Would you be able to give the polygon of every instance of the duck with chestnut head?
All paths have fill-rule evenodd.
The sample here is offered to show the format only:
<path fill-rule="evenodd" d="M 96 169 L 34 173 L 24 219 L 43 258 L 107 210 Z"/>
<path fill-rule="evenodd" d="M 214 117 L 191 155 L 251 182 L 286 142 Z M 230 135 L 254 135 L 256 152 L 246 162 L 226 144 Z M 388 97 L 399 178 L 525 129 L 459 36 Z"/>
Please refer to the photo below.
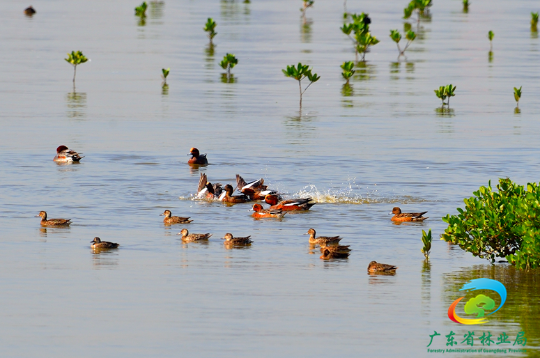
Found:
<path fill-rule="evenodd" d="M 201 165 L 206 165 L 208 164 L 207 155 L 205 154 L 200 154 L 199 150 L 196 148 L 191 148 L 189 154 L 187 155 L 191 155 L 191 157 L 188 161 L 188 164 Z"/>

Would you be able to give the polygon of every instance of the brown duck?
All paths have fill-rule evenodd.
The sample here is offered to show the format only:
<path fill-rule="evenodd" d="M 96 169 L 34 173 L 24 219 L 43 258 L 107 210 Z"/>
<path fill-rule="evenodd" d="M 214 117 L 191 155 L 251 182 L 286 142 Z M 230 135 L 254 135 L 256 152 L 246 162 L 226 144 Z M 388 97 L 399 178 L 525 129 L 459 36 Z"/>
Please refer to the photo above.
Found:
<path fill-rule="evenodd" d="M 198 241 L 207 240 L 213 235 L 209 233 L 201 234 L 189 234 L 188 230 L 184 228 L 181 231 L 178 235 L 182 235 L 182 241 L 187 242 L 193 242 Z"/>
<path fill-rule="evenodd" d="M 277 191 L 273 190 L 268 190 L 266 185 L 264 185 L 264 178 L 246 183 L 245 181 L 240 175 L 236 174 L 237 184 L 237 189 L 243 194 L 248 196 L 250 200 L 264 200 L 267 195 L 275 195 L 279 198 Z"/>
<path fill-rule="evenodd" d="M 380 263 L 375 262 L 377 261 L 373 261 L 369 263 L 368 268 L 368 272 L 373 273 L 395 273 L 395 272 L 398 267 L 392 265 Z"/>
<path fill-rule="evenodd" d="M 190 218 L 189 217 L 185 217 L 171 216 L 171 214 L 172 214 L 170 210 L 165 210 L 164 213 L 160 214 L 160 216 L 165 216 L 164 220 L 163 220 L 165 225 L 180 224 L 186 224 L 191 222 L 194 220 L 189 220 Z"/>
<path fill-rule="evenodd" d="M 347 246 L 343 246 L 337 245 L 339 246 L 329 246 L 321 247 L 321 252 L 323 254 L 319 257 L 322 259 L 343 258 L 347 258 L 350 254 L 351 249 Z"/>
<path fill-rule="evenodd" d="M 40 211 L 40 213 L 35 217 L 41 217 L 41 226 L 69 226 L 71 223 L 71 219 L 47 219 L 47 213 L 44 211 Z"/>
<path fill-rule="evenodd" d="M 92 243 L 91 248 L 94 249 L 111 249 L 118 248 L 120 245 L 117 243 L 110 242 L 104 241 L 100 241 L 102 240 L 98 237 L 95 237 L 91 243 Z"/>
<path fill-rule="evenodd" d="M 235 237 L 230 233 L 226 233 L 224 237 L 221 239 L 225 239 L 224 244 L 229 245 L 250 245 L 253 241 L 249 239 L 252 236 L 242 237 Z"/>
<path fill-rule="evenodd" d="M 244 203 L 250 200 L 248 197 L 244 195 L 238 196 L 234 196 L 232 195 L 234 190 L 232 186 L 228 184 L 223 187 L 224 192 L 221 195 L 219 199 L 221 201 L 229 203 Z"/>
<path fill-rule="evenodd" d="M 393 221 L 404 222 L 419 221 L 423 221 L 427 219 L 429 218 L 421 216 L 426 213 L 427 213 L 427 211 L 418 213 L 402 213 L 400 208 L 398 207 L 394 207 L 392 211 L 394 215 L 391 219 Z"/>
<path fill-rule="evenodd" d="M 310 235 L 309 239 L 309 243 L 313 245 L 318 245 L 322 247 L 325 246 L 329 246 L 338 245 L 341 239 L 340 236 L 328 237 L 322 236 L 318 237 L 314 237 L 316 236 L 316 231 L 312 228 L 310 228 L 307 233 L 303 234 L 306 235 Z"/>

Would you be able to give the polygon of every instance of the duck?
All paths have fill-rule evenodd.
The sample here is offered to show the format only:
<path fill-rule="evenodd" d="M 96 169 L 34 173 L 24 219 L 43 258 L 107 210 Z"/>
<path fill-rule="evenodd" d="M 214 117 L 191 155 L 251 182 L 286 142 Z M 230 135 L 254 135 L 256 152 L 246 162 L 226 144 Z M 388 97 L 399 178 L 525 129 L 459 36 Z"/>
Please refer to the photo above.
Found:
<path fill-rule="evenodd" d="M 224 237 L 221 239 L 225 239 L 224 244 L 227 245 L 250 245 L 253 241 L 249 239 L 252 236 L 242 237 L 235 237 L 230 233 L 226 233 Z"/>
<path fill-rule="evenodd" d="M 420 222 L 425 220 L 429 218 L 421 216 L 426 213 L 427 213 L 427 211 L 418 213 L 402 213 L 400 208 L 398 207 L 394 207 L 392 211 L 394 215 L 391 219 L 392 221 L 407 222 L 415 221 L 420 221 Z"/>
<path fill-rule="evenodd" d="M 208 181 L 206 173 L 201 173 L 198 188 L 197 195 L 196 197 L 200 199 L 207 199 L 211 200 L 218 199 L 223 193 L 222 187 L 220 183 L 212 184 Z"/>
<path fill-rule="evenodd" d="M 36 10 L 32 7 L 34 6 L 30 6 L 24 10 L 24 14 L 28 16 L 33 16 L 36 12 Z"/>
<path fill-rule="evenodd" d="M 120 245 L 117 243 L 110 242 L 104 241 L 100 241 L 102 240 L 98 237 L 95 237 L 91 243 L 92 243 L 91 248 L 94 249 L 111 249 L 118 248 Z"/>
<path fill-rule="evenodd" d="M 257 219 L 262 218 L 271 218 L 282 219 L 286 214 L 280 209 L 271 210 L 269 209 L 264 209 L 262 205 L 260 204 L 254 204 L 252 209 L 254 212 L 252 215 L 252 217 Z"/>
<path fill-rule="evenodd" d="M 172 214 L 170 210 L 165 210 L 164 213 L 160 214 L 160 216 L 165 216 L 164 220 L 163 220 L 165 225 L 180 224 L 185 224 L 190 223 L 194 220 L 189 220 L 190 218 L 189 217 L 185 217 L 171 216 Z"/>
<path fill-rule="evenodd" d="M 207 156 L 206 154 L 200 154 L 198 149 L 196 148 L 191 148 L 189 154 L 187 155 L 191 155 L 191 157 L 188 161 L 188 164 L 205 165 L 209 164 L 208 163 Z"/>
<path fill-rule="evenodd" d="M 188 230 L 184 228 L 177 235 L 182 235 L 182 241 L 187 242 L 193 242 L 198 241 L 207 240 L 213 235 L 209 233 L 201 234 L 189 234 Z"/>
<path fill-rule="evenodd" d="M 278 195 L 277 191 L 273 190 L 268 190 L 266 185 L 264 185 L 264 179 L 262 178 L 246 183 L 244 179 L 238 174 L 236 174 L 237 184 L 237 189 L 243 194 L 248 196 L 252 200 L 264 200 L 267 195 Z"/>
<path fill-rule="evenodd" d="M 311 228 L 303 235 L 310 235 L 309 239 L 309 243 L 313 245 L 318 245 L 322 247 L 325 246 L 337 246 L 342 238 L 340 236 L 328 237 L 323 236 L 317 237 L 315 237 L 316 233 L 315 229 Z"/>
<path fill-rule="evenodd" d="M 371 273 L 395 273 L 395 272 L 398 267 L 392 265 L 380 263 L 378 263 L 375 261 L 371 261 L 368 266 L 367 270 Z"/>
<path fill-rule="evenodd" d="M 232 186 L 230 184 L 226 184 L 223 188 L 223 193 L 219 196 L 219 200 L 228 203 L 244 203 L 250 200 L 249 199 L 246 195 L 237 196 L 232 196 L 234 190 Z"/>
<path fill-rule="evenodd" d="M 44 211 L 40 211 L 40 213 L 35 217 L 41 217 L 41 226 L 69 226 L 71 223 L 71 219 L 47 219 L 47 213 Z"/>
<path fill-rule="evenodd" d="M 321 247 L 321 251 L 322 255 L 319 257 L 322 259 L 343 258 L 348 258 L 350 254 L 351 249 L 347 246 L 341 246 L 337 245 L 339 246 L 329 246 Z"/>
<path fill-rule="evenodd" d="M 81 156 L 82 153 L 77 153 L 76 151 L 69 149 L 66 145 L 62 145 L 57 148 L 57 155 L 52 159 L 56 162 L 64 163 L 79 162 L 85 156 Z"/>
<path fill-rule="evenodd" d="M 272 210 L 279 209 L 285 211 L 305 211 L 309 210 L 312 206 L 317 203 L 310 197 L 306 198 L 302 198 L 286 200 L 276 203 L 278 204 L 270 204 L 274 202 L 275 196 L 271 195 L 267 195 L 264 200 L 271 205 L 269 209 Z"/>

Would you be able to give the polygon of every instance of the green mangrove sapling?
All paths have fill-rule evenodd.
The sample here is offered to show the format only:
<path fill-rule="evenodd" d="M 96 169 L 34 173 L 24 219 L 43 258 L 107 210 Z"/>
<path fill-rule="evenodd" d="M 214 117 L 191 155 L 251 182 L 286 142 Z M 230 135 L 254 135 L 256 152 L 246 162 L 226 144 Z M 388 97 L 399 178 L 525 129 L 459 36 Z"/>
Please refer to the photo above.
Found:
<path fill-rule="evenodd" d="M 350 78 L 354 75 L 355 71 L 353 68 L 354 68 L 354 64 L 353 61 L 347 61 L 349 62 L 345 62 L 340 66 L 342 69 L 342 77 L 346 80 L 346 84 L 350 84 L 349 83 Z"/>
<path fill-rule="evenodd" d="M 236 55 L 227 53 L 224 57 L 222 61 L 221 60 L 220 65 L 223 69 L 227 70 L 227 77 L 230 77 L 230 71 L 237 63 L 238 65 L 238 59 L 234 56 Z"/>
<path fill-rule="evenodd" d="M 302 18 L 306 19 L 305 18 L 306 12 L 308 8 L 312 7 L 314 3 L 314 0 L 303 0 L 303 4 L 302 8 L 300 8 L 301 13 L 302 11 Z"/>
<path fill-rule="evenodd" d="M 422 237 L 423 247 L 421 251 L 424 255 L 426 260 L 430 259 L 429 258 L 429 254 L 431 249 L 432 239 L 432 235 L 431 230 L 430 228 L 427 234 L 423 229 L 422 232 Z"/>
<path fill-rule="evenodd" d="M 488 33 L 488 38 L 490 42 L 490 53 L 492 50 L 492 41 L 494 37 L 494 35 L 493 31 L 490 30 Z"/>
<path fill-rule="evenodd" d="M 310 69 L 308 65 L 303 65 L 302 63 L 298 63 L 298 64 L 295 68 L 295 65 L 287 66 L 287 68 L 282 70 L 285 76 L 292 78 L 298 81 L 299 85 L 300 103 L 300 109 L 302 106 L 302 97 L 305 92 L 311 85 L 313 83 L 319 80 L 321 78 L 317 74 L 313 74 Z M 310 82 L 306 88 L 302 91 L 301 81 L 306 78 L 310 81 Z"/>
<path fill-rule="evenodd" d="M 403 50 L 400 49 L 399 42 L 400 42 L 402 37 L 399 31 L 397 30 L 390 30 L 390 37 L 397 45 L 399 53 L 398 57 L 403 56 L 405 56 L 405 52 L 411 43 L 416 39 L 416 35 L 415 32 L 411 31 L 407 31 L 406 36 L 407 42 Z"/>
<path fill-rule="evenodd" d="M 76 70 L 77 66 L 80 64 L 87 62 L 88 60 L 83 54 L 81 51 L 73 51 L 70 53 L 72 54 L 68 53 L 68 58 L 65 59 L 65 61 L 73 65 L 74 69 L 74 74 L 73 81 L 75 84 Z"/>
<path fill-rule="evenodd" d="M 162 78 L 164 82 L 162 83 L 165 85 L 167 84 L 166 81 L 168 74 L 169 76 L 170 68 L 164 69 L 163 67 L 162 72 Z"/>
<path fill-rule="evenodd" d="M 365 61 L 365 54 L 369 49 L 370 46 L 376 45 L 379 41 L 376 37 L 372 36 L 369 31 L 369 24 L 371 23 L 371 19 L 369 18 L 368 14 L 362 13 L 360 15 L 356 14 L 351 15 L 353 22 L 344 24 L 340 29 L 345 34 L 350 38 L 353 43 L 355 47 L 356 61 L 358 61 L 358 53 L 362 53 L 362 61 Z"/>
<path fill-rule="evenodd" d="M 522 93 L 522 85 L 519 89 L 515 87 L 514 88 L 514 99 L 515 97 L 517 108 L 519 105 L 519 101 L 521 97 Z"/>
<path fill-rule="evenodd" d="M 537 27 L 539 18 L 539 14 L 538 12 L 534 13 L 535 12 L 531 12 L 531 29 L 534 33 L 535 32 L 537 31 Z"/>
<path fill-rule="evenodd" d="M 215 29 L 217 25 L 215 21 L 211 18 L 208 18 L 204 28 L 203 27 L 204 31 L 208 33 L 208 36 L 210 40 L 210 44 L 212 45 L 213 43 L 213 39 L 217 34 L 217 32 L 215 32 Z"/>
<path fill-rule="evenodd" d="M 146 11 L 148 6 L 146 2 L 144 2 L 139 6 L 135 7 L 135 15 L 141 17 L 146 17 Z"/>

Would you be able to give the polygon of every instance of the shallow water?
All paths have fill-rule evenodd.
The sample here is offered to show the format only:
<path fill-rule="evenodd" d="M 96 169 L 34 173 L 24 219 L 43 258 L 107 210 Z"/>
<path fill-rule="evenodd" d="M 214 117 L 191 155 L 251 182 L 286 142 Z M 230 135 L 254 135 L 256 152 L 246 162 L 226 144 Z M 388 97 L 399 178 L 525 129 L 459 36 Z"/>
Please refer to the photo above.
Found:
<path fill-rule="evenodd" d="M 537 180 L 539 123 L 540 42 L 529 29 L 530 11 L 538 11 L 530 1 L 472 3 L 468 15 L 461 12 L 461 2 L 434 2 L 431 21 L 421 21 L 417 39 L 409 48 L 406 59 L 396 64 L 397 48 L 388 36 L 390 28 L 403 30 L 402 1 L 365 4 L 347 1 L 348 11 L 370 13 L 372 34 L 380 39 L 351 81 L 352 91 L 344 89 L 339 64 L 355 58 L 349 41 L 340 31 L 344 4 L 318 1 L 306 14 L 312 25 L 302 26 L 297 6 L 289 2 L 181 1 L 150 8 L 144 27 L 132 14 L 135 4 L 127 1 L 75 3 L 61 0 L 34 5 L 38 13 L 32 18 L 24 17 L 20 4 L 6 4 L 1 16 L 2 31 L 0 99 L 0 218 L 1 236 L 0 354 L 7 357 L 183 356 L 409 356 L 425 356 L 430 334 L 455 332 L 460 343 L 470 327 L 456 325 L 447 318 L 447 309 L 464 283 L 479 276 L 497 279 L 507 286 L 509 297 L 501 313 L 474 331 L 508 334 L 513 340 L 519 331 L 526 332 L 528 352 L 514 356 L 536 356 L 540 345 L 538 274 L 517 272 L 503 263 L 493 266 L 439 240 L 434 240 L 430 264 L 425 266 L 421 252 L 421 230 L 432 229 L 436 238 L 446 227 L 440 218 L 456 209 L 479 186 L 506 176 L 522 184 Z M 319 202 L 307 213 L 287 215 L 282 221 L 253 221 L 249 204 L 227 205 L 193 200 L 201 171 L 213 182 L 233 183 L 237 172 L 249 181 L 263 176 L 268 184 L 290 196 L 312 196 Z M 309 247 L 304 233 L 312 226 L 322 235 L 340 235 L 353 250 L 349 259 L 324 262 Z M 305 93 L 302 112 L 298 111 L 298 85 L 281 74 L 282 67 L 300 61 L 311 65 L 322 78 Z M 159 215 L 165 209 L 194 219 L 189 231 L 214 233 L 208 244 L 182 244 L 176 235 L 183 226 L 164 227 Z M 388 214 L 395 205 L 406 211 L 429 211 L 426 223 L 393 225 Z M 86 154 L 80 165 L 59 166 L 50 160 L 61 143 Z M 433 89 L 452 82 L 457 88 L 449 113 L 441 113 Z M 77 69 L 76 88 L 72 87 L 72 68 L 62 60 L 68 51 L 81 49 L 92 60 Z M 218 63 L 226 52 L 235 53 L 240 63 L 232 70 L 236 83 L 223 83 Z M 220 239 L 227 231 L 239 236 L 252 235 L 254 242 L 250 248 L 227 250 Z M 39 228 L 38 211 L 74 220 L 70 228 Z M 367 276 L 366 267 L 372 259 L 399 266 L 396 276 Z M 190 146 L 209 154 L 210 166 L 196 170 L 185 164 Z M 93 255 L 88 243 L 96 236 L 122 244 L 119 250 Z M 201 27 L 210 15 L 218 24 L 213 56 Z M 168 90 L 161 90 L 160 68 L 171 67 Z M 512 90 L 523 85 L 520 113 L 516 113 Z M 490 61 L 487 31 L 496 32 Z M 431 348 L 445 348 L 445 337 L 436 337 Z"/>

